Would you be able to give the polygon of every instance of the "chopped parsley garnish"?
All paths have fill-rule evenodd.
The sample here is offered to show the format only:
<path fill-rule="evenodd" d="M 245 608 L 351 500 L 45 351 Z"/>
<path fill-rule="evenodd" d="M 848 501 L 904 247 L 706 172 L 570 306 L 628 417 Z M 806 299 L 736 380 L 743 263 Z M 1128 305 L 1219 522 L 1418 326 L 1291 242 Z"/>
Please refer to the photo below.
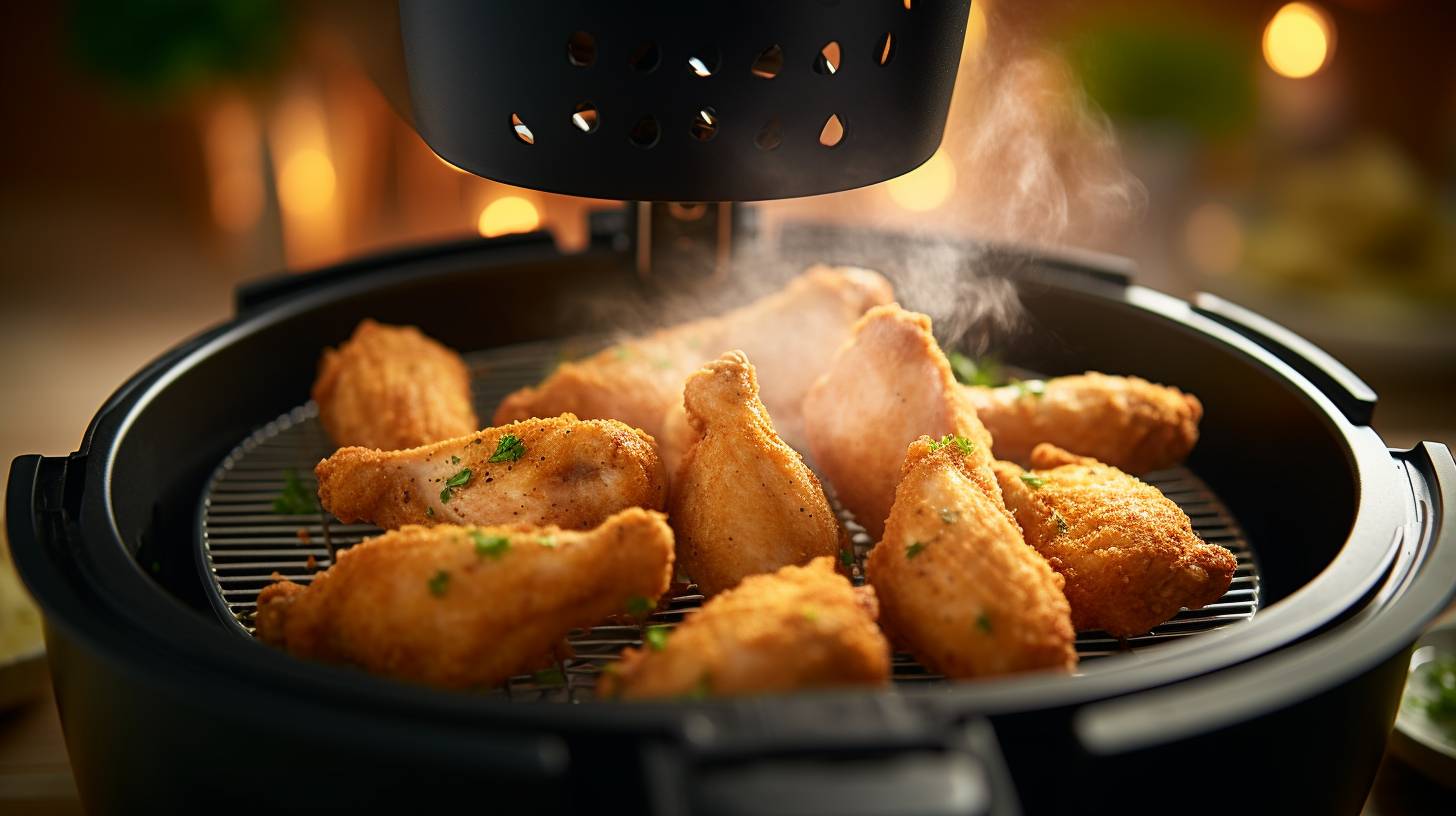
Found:
<path fill-rule="evenodd" d="M 505 434 L 500 438 L 496 450 L 489 459 L 489 463 L 495 463 L 519 460 L 525 454 L 525 447 L 523 441 L 518 437 L 512 434 Z"/>
<path fill-rule="evenodd" d="M 655 608 L 656 604 L 649 598 L 642 596 L 634 596 L 628 599 L 626 607 L 629 614 L 635 617 L 642 617 L 647 615 Z"/>
<path fill-rule="evenodd" d="M 854 565 L 854 555 L 852 551 L 848 549 L 841 549 L 839 552 L 839 559 L 841 564 L 846 568 L 852 568 Z"/>
<path fill-rule="evenodd" d="M 458 465 L 461 460 L 457 455 L 452 455 L 449 460 L 452 465 Z"/>
<path fill-rule="evenodd" d="M 440 494 L 440 499 L 441 503 L 448 503 L 453 496 L 455 490 L 467 485 L 471 479 L 472 475 L 472 471 L 468 468 L 464 468 L 452 476 L 446 481 L 445 485 Z"/>
<path fill-rule="evenodd" d="M 652 651 L 661 651 L 665 649 L 670 632 L 669 626 L 661 625 L 647 627 L 644 633 L 644 642 Z"/>
<path fill-rule="evenodd" d="M 509 548 L 509 538 L 502 536 L 488 536 L 478 530 L 469 530 L 469 535 L 474 542 L 476 554 L 481 558 L 488 557 L 499 560 Z"/>
<path fill-rule="evenodd" d="M 993 359 L 984 359 L 978 363 L 961 352 L 953 351 L 948 356 L 949 362 L 956 379 L 963 384 L 979 386 L 993 386 L 1001 382 L 1001 374 L 998 366 Z"/>
<path fill-rule="evenodd" d="M 1456 657 L 1438 656 L 1433 660 L 1422 665 L 1414 672 L 1406 692 L 1407 702 L 1422 710 L 1430 720 L 1444 729 L 1448 735 L 1456 736 Z"/>
<path fill-rule="evenodd" d="M 426 506 L 425 513 L 428 518 L 434 518 L 435 512 L 432 506 Z"/>
<path fill-rule="evenodd" d="M 917 557 L 925 548 L 927 544 L 917 541 L 907 545 L 905 553 L 907 560 Z"/>
<path fill-rule="evenodd" d="M 957 513 L 949 508 L 943 508 L 939 511 L 939 515 L 942 521 L 946 524 L 954 524 L 958 519 Z"/>
<path fill-rule="evenodd" d="M 1052 512 L 1052 517 L 1056 524 L 1059 535 L 1067 533 L 1069 526 L 1066 520 L 1055 508 Z"/>
<path fill-rule="evenodd" d="M 542 536 L 537 539 L 539 545 L 546 548 L 554 548 L 557 546 L 557 542 L 553 536 Z"/>
<path fill-rule="evenodd" d="M 275 513 L 286 515 L 300 515 L 314 513 L 317 509 L 315 498 L 303 484 L 295 469 L 290 468 L 285 471 L 285 484 L 283 490 L 275 499 L 272 506 Z"/>
<path fill-rule="evenodd" d="M 443 570 L 439 570 L 428 580 L 427 585 L 430 593 L 437 598 L 445 596 L 450 580 L 450 572 Z"/>
<path fill-rule="evenodd" d="M 564 685 L 566 681 L 564 674 L 560 668 L 555 667 L 536 671 L 532 675 L 533 682 L 539 686 L 559 686 Z"/>
<path fill-rule="evenodd" d="M 975 449 L 975 444 L 971 441 L 958 435 L 947 435 L 938 440 L 934 440 L 930 442 L 930 450 L 935 451 L 952 444 L 964 455 L 970 455 Z"/>
<path fill-rule="evenodd" d="M 1028 381 L 1019 379 L 1013 381 L 1012 385 L 1017 389 L 1021 397 L 1031 396 L 1038 399 L 1044 396 L 1045 390 L 1045 382 L 1038 380 L 1032 380 Z"/>
<path fill-rule="evenodd" d="M 1045 479 L 1029 473 L 1024 473 L 1019 476 L 1022 482 L 1033 489 L 1039 489 L 1046 483 Z"/>
<path fill-rule="evenodd" d="M 983 612 L 978 615 L 976 622 L 977 627 L 983 632 L 989 634 L 992 630 L 992 625 L 990 617 L 984 612 Z"/>

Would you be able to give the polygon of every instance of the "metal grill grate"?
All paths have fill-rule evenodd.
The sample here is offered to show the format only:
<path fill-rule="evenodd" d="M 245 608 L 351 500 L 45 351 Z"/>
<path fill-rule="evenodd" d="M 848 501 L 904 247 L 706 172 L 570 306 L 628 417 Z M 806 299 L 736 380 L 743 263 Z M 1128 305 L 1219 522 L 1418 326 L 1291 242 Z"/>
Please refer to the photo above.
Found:
<path fill-rule="evenodd" d="M 369 525 L 345 525 L 322 512 L 303 516 L 275 514 L 273 505 L 292 470 L 306 488 L 317 490 L 312 467 L 335 449 L 317 420 L 317 407 L 310 402 L 261 427 L 234 449 L 215 470 L 205 490 L 199 543 L 216 608 L 242 634 L 251 636 L 256 596 L 275 572 L 298 583 L 309 583 L 315 573 L 332 565 L 332 554 L 381 531 Z M 1143 476 L 1188 513 L 1197 534 L 1234 552 L 1239 565 L 1227 594 L 1217 602 L 1197 611 L 1184 610 L 1149 634 L 1120 641 L 1100 632 L 1079 632 L 1076 646 L 1082 660 L 1142 649 L 1252 618 L 1260 604 L 1260 577 L 1254 554 L 1237 523 L 1204 483 L 1183 467 Z M 641 644 L 642 626 L 605 625 L 573 633 L 569 638 L 574 654 L 555 669 L 516 678 L 493 692 L 521 700 L 575 702 L 589 698 L 598 673 L 624 648 Z M 479 415 L 488 417 L 502 397 L 519 387 L 539 381 L 560 360 L 592 350 L 601 341 L 579 340 L 515 345 L 469 355 Z M 645 625 L 674 625 L 702 602 L 702 596 L 691 592 L 674 597 L 666 608 L 653 614 Z M 941 680 L 906 654 L 894 655 L 895 682 L 909 684 Z M 855 583 L 863 582 L 863 560 L 872 542 L 844 513 L 856 550 Z"/>

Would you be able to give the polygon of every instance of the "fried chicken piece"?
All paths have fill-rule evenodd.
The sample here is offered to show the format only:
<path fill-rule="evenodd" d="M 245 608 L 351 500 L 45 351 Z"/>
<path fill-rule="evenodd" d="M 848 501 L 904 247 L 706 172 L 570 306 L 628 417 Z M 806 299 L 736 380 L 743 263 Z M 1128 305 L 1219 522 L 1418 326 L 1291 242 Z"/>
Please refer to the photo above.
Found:
<path fill-rule="evenodd" d="M 306 659 L 353 664 L 379 674 L 450 688 L 493 685 L 540 666 L 572 629 L 591 627 L 642 598 L 654 601 L 668 588 L 672 573 L 673 539 L 663 514 L 632 507 L 614 515 L 591 532 L 525 525 L 487 527 L 409 526 L 366 541 L 339 554 L 337 562 L 305 587 L 284 580 L 263 589 L 258 598 L 257 637 Z"/>
<path fill-rule="evenodd" d="M 1204 412 L 1200 401 L 1193 395 L 1135 377 L 1115 376 L 1089 372 L 1078 376 L 1057 377 L 1046 381 L 1040 393 L 1021 384 L 1001 387 L 965 386 L 965 391 L 992 437 L 995 456 L 1026 464 L 1034 446 L 1043 441 L 1136 474 L 1176 466 L 1188 455 L 1198 439 L 1198 424 Z"/>
<path fill-rule="evenodd" d="M 966 452 L 969 441 L 952 437 L 936 442 L 924 436 L 910 445 L 883 539 L 871 550 L 867 563 L 868 579 L 880 598 L 882 625 L 891 638 L 907 647 L 925 666 L 953 678 L 970 678 L 1041 669 L 1071 670 L 1076 664 L 1075 635 L 1061 579 L 1035 551 L 1027 547 L 1017 526 L 1002 505 L 991 469 Z"/>
<path fill-rule="evenodd" d="M 324 428 L 337 445 L 399 451 L 470 433 L 480 428 L 472 403 L 469 371 L 459 355 L 411 327 L 388 326 L 366 319 L 359 324 L 350 339 L 338 348 L 325 350 L 312 392 Z"/>
<path fill-rule="evenodd" d="M 908 444 L 921 436 L 959 435 L 977 443 L 976 461 L 990 465 L 990 438 L 955 378 L 947 360 L 932 335 L 930 318 L 893 304 L 872 309 L 856 324 L 852 339 L 838 352 L 829 370 L 811 387 L 804 401 L 804 416 L 811 418 L 807 433 L 812 460 L 841 501 L 873 538 L 879 539 L 892 504 Z"/>
<path fill-rule="evenodd" d="M 730 352 L 705 366 L 687 380 L 684 397 L 688 419 L 700 438 L 688 451 L 671 484 L 670 517 L 677 539 L 682 567 L 708 597 L 737 585 L 745 576 L 771 572 L 789 564 L 804 564 L 818 556 L 835 556 L 840 546 L 841 529 L 818 481 L 796 452 L 780 439 L 759 394 L 754 367 L 741 351 Z"/>
<path fill-rule="evenodd" d="M 1143 633 L 1174 616 L 1183 606 L 1194 610 L 1219 599 L 1227 591 L 1238 564 L 1229 550 L 1200 540 L 1183 511 L 1154 487 L 1108 465 L 1042 443 L 1031 452 L 1034 469 L 1028 473 L 1012 463 L 998 462 L 995 469 L 1007 504 L 1019 520 L 1027 540 L 1063 578 L 1076 629 L 1101 629 L 1119 638 Z"/>
<path fill-rule="evenodd" d="M 832 558 L 817 558 L 805 566 L 786 566 L 772 574 L 751 576 L 689 615 L 663 642 L 649 639 L 647 648 L 625 650 L 620 661 L 603 672 L 602 694 L 627 698 L 727 696 L 846 686 L 883 686 L 889 682 L 891 667 L 889 645 L 875 624 L 876 605 L 872 589 L 855 590 L 846 579 L 835 572 Z"/>
<path fill-rule="evenodd" d="M 556 418 L 527 420 L 408 450 L 388 452 L 355 447 L 340 449 L 315 468 L 322 506 L 345 523 L 366 522 L 386 528 L 435 523 L 482 524 L 522 523 L 553 524 L 572 529 L 589 529 L 621 509 L 636 506 L 659 510 L 665 505 L 665 479 L 651 436 L 613 420 L 579 420 L 568 413 Z"/>
<path fill-rule="evenodd" d="M 510 394 L 495 411 L 495 423 L 569 411 L 586 418 L 614 418 L 643 429 L 661 439 L 665 414 L 681 404 L 683 381 L 700 366 L 728 349 L 743 349 L 757 365 L 763 401 L 775 417 L 782 437 L 792 445 L 802 441 L 801 405 L 804 392 L 829 362 L 857 319 L 870 307 L 893 299 L 889 283 L 876 272 L 856 268 L 814 266 L 783 289 L 724 315 L 685 323 L 625 342 L 580 361 L 564 363 L 541 384 Z"/>

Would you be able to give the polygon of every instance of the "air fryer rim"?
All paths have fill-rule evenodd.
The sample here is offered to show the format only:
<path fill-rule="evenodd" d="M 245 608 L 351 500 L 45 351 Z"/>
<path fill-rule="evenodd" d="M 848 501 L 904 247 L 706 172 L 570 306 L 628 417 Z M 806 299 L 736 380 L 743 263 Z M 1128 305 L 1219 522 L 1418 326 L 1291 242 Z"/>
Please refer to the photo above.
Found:
<path fill-rule="evenodd" d="M 184 371 L 248 333 L 301 314 L 324 302 L 425 273 L 407 267 L 408 254 L 349 264 L 318 287 L 243 314 L 165 353 L 118 389 L 93 419 L 80 449 L 86 453 L 79 511 L 81 538 L 64 566 L 55 550 L 42 559 L 34 547 L 16 547 L 21 572 L 46 611 L 48 624 L 104 653 L 119 641 L 94 636 L 95 630 L 120 626 L 174 658 L 230 678 L 247 678 L 246 689 L 266 697 L 282 693 L 332 706 L 379 708 L 456 721 L 463 715 L 487 724 L 534 730 L 678 731 L 685 716 L 698 707 L 801 705 L 813 700 L 864 699 L 870 692 L 836 692 L 730 701 L 562 706 L 525 706 L 402 684 L 349 669 L 305 662 L 260 644 L 248 644 L 212 621 L 205 621 L 157 586 L 128 553 L 112 510 L 111 471 L 119 446 L 137 415 Z M 992 713 L 1049 709 L 1125 695 L 1223 670 L 1281 648 L 1314 633 L 1363 598 L 1383 579 L 1397 555 L 1390 536 L 1404 524 L 1403 509 L 1411 500 L 1394 478 L 1389 452 L 1371 428 L 1353 426 L 1314 384 L 1260 345 L 1195 311 L 1184 301 L 1131 285 L 1124 292 L 1127 304 L 1222 342 L 1230 353 L 1242 355 L 1275 372 L 1313 405 L 1345 442 L 1359 490 L 1357 512 L 1348 538 L 1329 566 L 1304 587 L 1263 611 L 1250 623 L 1165 646 L 1139 660 L 1114 656 L 1082 677 L 1030 676 L 897 692 L 901 698 L 948 709 Z M 1357 643 L 1335 655 L 1327 673 L 1308 682 L 1333 683 L 1366 665 L 1375 651 L 1388 656 L 1413 641 L 1423 623 L 1452 593 L 1433 573 L 1456 574 L 1456 530 L 1446 524 L 1420 573 Z M 42 461 L 22 457 L 13 475 L 8 503 L 12 542 L 35 540 L 47 522 L 31 502 Z M 1456 485 L 1456 472 L 1442 446 L 1427 445 L 1415 452 L 1448 492 Z M 490 242 L 472 242 L 434 255 L 470 255 L 489 246 Z M 1444 508 L 1439 490 L 1430 502 L 1437 518 Z M 93 625 L 96 614 L 108 615 L 107 628 Z M 499 267 L 480 274 L 501 274 Z"/>

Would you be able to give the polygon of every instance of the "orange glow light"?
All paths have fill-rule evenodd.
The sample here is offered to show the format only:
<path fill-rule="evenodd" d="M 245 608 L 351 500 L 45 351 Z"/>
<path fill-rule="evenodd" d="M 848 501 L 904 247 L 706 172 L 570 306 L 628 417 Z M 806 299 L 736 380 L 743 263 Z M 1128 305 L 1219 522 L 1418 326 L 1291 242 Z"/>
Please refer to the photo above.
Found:
<path fill-rule="evenodd" d="M 492 202 L 482 210 L 477 219 L 477 230 L 482 237 L 493 237 L 508 234 L 534 231 L 540 226 L 540 213 L 535 204 L 524 198 L 516 196 L 506 196 Z"/>
<path fill-rule="evenodd" d="M 893 201 L 904 209 L 916 212 L 929 211 L 944 203 L 954 191 L 956 182 L 956 167 L 942 148 L 937 150 L 925 164 L 907 174 L 886 182 L 886 188 Z"/>
<path fill-rule="evenodd" d="M 309 148 L 300 150 L 287 157 L 283 164 L 278 180 L 280 205 L 288 212 L 304 215 L 318 214 L 326 210 L 333 201 L 336 181 L 334 168 L 329 158 L 322 150 Z"/>
<path fill-rule="evenodd" d="M 1263 53 L 1267 64 L 1277 73 L 1288 78 L 1303 78 L 1313 75 L 1326 65 L 1333 51 L 1334 29 L 1332 21 L 1319 7 L 1308 3 L 1294 2 L 1283 5 L 1266 26 L 1263 37 Z"/>

